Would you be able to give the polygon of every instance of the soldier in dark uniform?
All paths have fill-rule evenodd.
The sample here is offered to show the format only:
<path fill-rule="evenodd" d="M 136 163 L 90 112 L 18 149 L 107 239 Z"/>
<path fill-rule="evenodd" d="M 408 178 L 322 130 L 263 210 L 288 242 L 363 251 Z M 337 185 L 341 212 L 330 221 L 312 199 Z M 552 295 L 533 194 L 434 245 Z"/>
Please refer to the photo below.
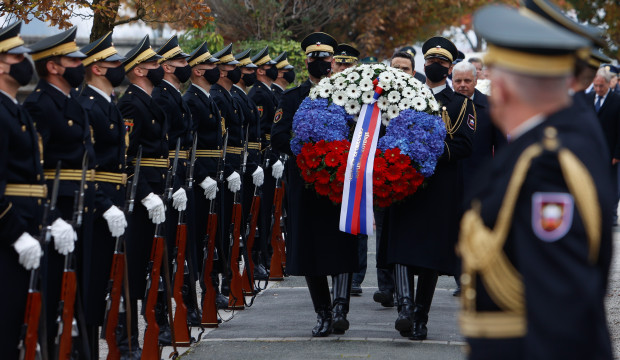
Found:
<path fill-rule="evenodd" d="M 3 356 L 12 359 L 18 359 L 19 353 L 20 329 L 24 321 L 29 283 L 30 271 L 39 267 L 42 250 L 39 241 L 34 237 L 39 235 L 44 202 L 47 194 L 39 148 L 39 138 L 32 120 L 16 99 L 19 87 L 27 85 L 33 75 L 33 67 L 24 54 L 30 51 L 19 36 L 22 22 L 18 21 L 0 30 L 0 126 L 1 130 L 0 135 L 0 237 L 2 241 L 0 248 L 0 272 L 5 275 L 3 282 L 11 294 L 0 297 L 0 316 L 2 320 L 0 327 L 0 346 L 3 350 Z"/>
<path fill-rule="evenodd" d="M 44 39 L 31 46 L 31 55 L 40 79 L 34 92 L 29 95 L 24 103 L 24 107 L 28 110 L 41 136 L 44 150 L 44 172 L 49 187 L 51 188 L 57 162 L 61 161 L 60 183 L 56 215 L 68 221 L 74 218 L 74 193 L 79 190 L 84 154 L 87 154 L 89 169 L 86 176 L 83 222 L 78 231 L 78 240 L 75 250 L 76 270 L 78 278 L 78 292 L 76 298 L 76 309 L 80 308 L 88 285 L 85 281 L 90 277 L 83 266 L 88 259 L 84 256 L 92 252 L 92 219 L 94 195 L 94 181 L 95 154 L 91 140 L 91 128 L 86 114 L 75 97 L 70 93 L 84 81 L 84 67 L 81 60 L 86 56 L 79 49 L 74 41 L 77 29 L 75 27 L 62 33 Z M 58 328 L 56 321 L 61 289 L 62 276 L 66 254 L 72 255 L 74 244 L 69 241 L 60 253 L 50 252 L 46 260 L 47 264 L 45 283 L 48 344 L 53 344 Z M 84 323 L 79 322 L 81 339 L 74 342 L 83 351 L 89 351 L 85 335 Z M 68 227 L 65 233 L 70 234 L 76 233 Z M 49 346 L 48 351 L 53 354 L 54 346 Z"/>
<path fill-rule="evenodd" d="M 493 120 L 511 141 L 480 177 L 471 193 L 471 209 L 463 216 L 458 250 L 463 259 L 461 329 L 470 346 L 470 359 L 612 359 L 612 353 L 606 321 L 604 302 L 611 258 L 613 198 L 607 195 L 614 190 L 609 181 L 609 155 L 601 144 L 604 140 L 600 129 L 584 127 L 583 121 L 591 122 L 593 114 L 573 105 L 567 91 L 574 68 L 576 52 L 589 44 L 585 39 L 543 21 L 533 19 L 507 7 L 494 6 L 481 9 L 474 17 L 474 28 L 490 44 L 486 62 L 491 68 L 491 113 Z M 548 65 L 541 69 L 540 62 Z"/>
<path fill-rule="evenodd" d="M 464 96 L 453 92 L 446 84 L 447 75 L 451 72 L 453 59 L 457 57 L 457 49 L 451 41 L 442 37 L 433 37 L 422 44 L 426 63 L 425 69 L 428 86 L 442 106 L 442 116 L 446 125 L 447 135 L 443 153 L 439 160 L 433 176 L 429 178 L 426 186 L 418 191 L 409 199 L 387 209 L 383 224 L 378 257 L 379 266 L 394 265 L 395 282 L 399 313 L 394 327 L 403 335 L 416 340 L 426 339 L 428 316 L 437 280 L 439 274 L 455 275 L 457 266 L 454 248 L 457 238 L 459 216 L 463 190 L 458 171 L 459 160 L 468 157 L 472 150 L 472 142 L 476 124 L 472 103 Z M 419 275 L 417 287 L 414 297 L 414 273 Z M 413 234 L 411 229 L 417 229 Z"/>
<path fill-rule="evenodd" d="M 397 53 L 402 52 L 404 52 L 408 54 L 414 59 L 417 52 L 413 46 L 405 46 L 397 51 Z M 419 72 L 415 71 L 415 68 L 412 68 L 413 72 L 413 76 L 418 80 L 423 83 L 426 83 L 426 76 L 423 74 Z M 415 60 L 413 60 L 412 63 L 415 64 Z"/>
<path fill-rule="evenodd" d="M 229 296 L 230 272 L 230 265 L 227 260 L 229 256 L 229 233 L 232 211 L 233 194 L 241 189 L 241 177 L 239 173 L 242 160 L 241 156 L 245 134 L 245 122 L 241 108 L 230 92 L 233 84 L 227 73 L 234 71 L 238 62 L 232 54 L 232 43 L 212 56 L 220 60 L 217 62 L 220 76 L 216 83 L 211 86 L 210 93 L 219 110 L 228 135 L 225 175 L 228 189 L 232 194 L 225 191 L 222 192 L 223 210 L 222 218 L 223 251 L 220 255 L 223 259 L 226 270 L 222 275 L 221 291 L 224 296 Z"/>
<path fill-rule="evenodd" d="M 157 62 L 161 57 L 152 49 L 147 34 L 139 44 L 128 52 L 122 65 L 131 84 L 118 102 L 118 107 L 122 115 L 129 134 L 129 143 L 127 151 L 127 164 L 129 173 L 133 173 L 138 147 L 142 145 L 142 156 L 136 198 L 143 206 L 137 205 L 129 221 L 127 232 L 127 247 L 126 252 L 130 292 L 130 302 L 132 317 L 132 355 L 126 345 L 120 349 L 124 356 L 140 356 L 141 350 L 137 348 L 138 340 L 137 315 L 137 300 L 144 298 L 146 283 L 146 271 L 151 251 L 155 228 L 155 224 L 162 224 L 165 220 L 165 207 L 160 196 L 164 193 L 167 171 L 169 166 L 167 132 L 168 126 L 165 112 L 151 96 L 154 87 L 160 84 L 165 72 Z M 156 314 L 159 324 L 166 315 L 161 307 L 156 307 Z M 160 333 L 161 339 L 170 341 L 169 328 L 168 332 Z M 121 338 L 119 342 L 126 344 L 126 340 Z M 157 280 L 154 280 L 153 286 L 157 286 Z"/>
<path fill-rule="evenodd" d="M 339 221 L 340 207 L 335 205 L 325 197 L 319 197 L 312 189 L 308 189 L 300 174 L 295 161 L 290 161 L 287 174 L 288 178 L 289 213 L 291 226 L 287 240 L 287 274 L 305 276 L 318 321 L 312 332 L 313 336 L 327 336 L 332 332 L 342 334 L 348 329 L 349 323 L 346 318 L 349 308 L 351 274 L 359 269 L 359 263 L 356 236 L 339 231 Z M 334 50 L 338 44 L 330 35 L 323 33 L 314 33 L 307 36 L 302 42 L 302 49 L 306 52 L 309 80 L 301 85 L 285 92 L 275 116 L 272 131 L 272 145 L 275 150 L 291 155 L 290 141 L 293 117 L 300 104 L 309 93 L 312 86 L 331 73 Z M 327 278 L 332 275 L 334 299 L 332 304 Z"/>
<path fill-rule="evenodd" d="M 82 62 L 86 68 L 85 85 L 78 99 L 88 116 L 89 122 L 93 130 L 94 147 L 97 161 L 96 165 L 95 186 L 96 192 L 94 214 L 92 251 L 86 254 L 85 271 L 90 277 L 84 282 L 88 286 L 84 289 L 86 321 L 91 348 L 91 358 L 98 359 L 99 326 L 103 325 L 106 293 L 115 246 L 115 238 L 124 234 L 127 223 L 122 208 L 124 207 L 126 178 L 125 167 L 125 127 L 119 110 L 113 102 L 111 97 L 114 92 L 114 87 L 119 86 L 125 77 L 125 72 L 120 62 L 125 59 L 118 54 L 112 43 L 111 31 L 101 38 L 80 50 L 87 56 Z"/>
<path fill-rule="evenodd" d="M 221 217 L 221 204 L 223 191 L 218 191 L 217 182 L 217 166 L 223 146 L 223 135 L 225 131 L 225 124 L 215 103 L 209 92 L 212 85 L 218 81 L 220 74 L 216 64 L 219 59 L 212 56 L 208 49 L 206 41 L 192 52 L 187 60 L 192 69 L 191 84 L 183 97 L 190 109 L 198 137 L 194 178 L 203 190 L 194 192 L 195 204 L 195 222 L 202 225 L 196 228 L 195 243 L 195 254 L 202 254 L 206 232 L 205 224 L 210 208 L 210 201 L 216 201 L 216 209 L 219 221 L 215 246 L 218 254 L 223 254 L 223 221 Z M 224 259 L 219 255 L 211 275 L 217 295 L 216 300 L 218 308 L 227 308 L 229 299 L 220 293 L 218 273 L 224 273 L 226 268 Z M 203 266 L 199 260 L 197 263 Z M 201 281 L 204 295 L 204 287 Z"/>
<path fill-rule="evenodd" d="M 274 81 L 271 86 L 276 102 L 276 107 L 279 102 L 283 93 L 288 87 L 289 85 L 294 83 L 295 77 L 295 71 L 293 66 L 288 62 L 287 53 L 288 52 L 284 51 L 276 57 L 273 61 L 276 62 L 275 66 L 278 70 L 278 77 Z"/>
<path fill-rule="evenodd" d="M 335 51 L 334 60 L 334 73 L 338 73 L 343 71 L 348 68 L 356 66 L 358 62 L 360 53 L 356 48 L 348 44 L 339 44 Z"/>

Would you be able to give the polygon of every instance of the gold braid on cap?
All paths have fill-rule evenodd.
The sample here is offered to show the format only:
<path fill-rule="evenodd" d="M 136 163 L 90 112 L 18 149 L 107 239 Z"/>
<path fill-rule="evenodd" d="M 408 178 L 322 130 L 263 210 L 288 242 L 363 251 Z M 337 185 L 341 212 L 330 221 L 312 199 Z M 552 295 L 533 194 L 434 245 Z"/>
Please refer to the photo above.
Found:
<path fill-rule="evenodd" d="M 16 37 L 9 38 L 0 42 L 0 53 L 3 53 L 8 51 L 19 46 L 23 45 L 24 43 L 20 36 L 14 36 Z"/>
<path fill-rule="evenodd" d="M 79 49 L 75 41 L 72 41 L 58 45 L 46 50 L 36 53 L 31 54 L 32 61 L 37 61 L 49 57 L 66 55 L 79 50 Z"/>
<path fill-rule="evenodd" d="M 267 54 L 254 63 L 255 65 L 260 66 L 272 60 L 268 53 Z"/>
<path fill-rule="evenodd" d="M 277 69 L 281 69 L 288 65 L 290 65 L 290 64 L 287 59 L 285 59 L 282 61 L 277 63 L 276 66 Z"/>
<path fill-rule="evenodd" d="M 93 63 L 98 61 L 103 60 L 115 54 L 117 54 L 117 50 L 113 47 L 109 47 L 82 60 L 82 65 L 87 66 Z"/>

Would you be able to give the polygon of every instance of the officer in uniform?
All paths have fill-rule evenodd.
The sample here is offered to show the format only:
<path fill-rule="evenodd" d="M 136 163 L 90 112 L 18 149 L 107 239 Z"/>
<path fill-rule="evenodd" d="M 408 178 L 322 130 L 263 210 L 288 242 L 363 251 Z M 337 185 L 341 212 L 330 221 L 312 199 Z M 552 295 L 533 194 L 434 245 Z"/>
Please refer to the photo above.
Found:
<path fill-rule="evenodd" d="M 94 181 L 95 154 L 91 140 L 91 128 L 86 114 L 75 97 L 71 94 L 73 89 L 81 85 L 84 79 L 84 67 L 81 61 L 85 56 L 75 44 L 76 27 L 41 40 L 31 46 L 31 56 L 40 79 L 34 91 L 25 99 L 24 106 L 29 112 L 42 139 L 44 151 L 44 172 L 48 185 L 51 189 L 57 161 L 61 161 L 60 184 L 57 204 L 58 216 L 69 222 L 74 216 L 74 194 L 79 190 L 84 156 L 88 158 L 88 169 L 86 176 L 83 221 L 77 235 L 78 243 L 74 245 L 75 233 L 72 227 L 65 222 L 61 232 L 67 235 L 64 242 L 55 242 L 60 253 L 50 252 L 46 260 L 47 264 L 45 281 L 47 333 L 50 355 L 54 353 L 54 341 L 58 328 L 56 321 L 61 292 L 62 277 L 66 255 L 71 257 L 75 246 L 75 269 L 78 276 L 78 290 L 76 298 L 76 313 L 79 313 L 88 284 L 86 282 L 90 275 L 84 272 L 84 265 L 88 259 L 85 255 L 91 253 L 93 244 L 92 233 L 92 220 L 94 193 Z M 80 338 L 74 342 L 82 354 L 89 351 L 83 321 L 78 321 Z M 81 320 L 81 315 L 75 318 Z"/>
<path fill-rule="evenodd" d="M 195 200 L 195 224 L 204 224 L 210 211 L 210 201 L 216 201 L 215 210 L 218 214 L 218 226 L 215 247 L 218 254 L 223 254 L 222 245 L 224 231 L 221 207 L 223 191 L 218 191 L 217 181 L 218 161 L 223 150 L 223 135 L 226 131 L 224 121 L 210 93 L 211 86 L 217 82 L 220 76 L 220 72 L 216 64 L 220 60 L 212 56 L 205 41 L 199 47 L 192 52 L 187 60 L 192 69 L 190 85 L 183 97 L 191 112 L 198 138 L 194 178 L 203 190 L 194 192 Z M 218 273 L 223 273 L 226 268 L 224 259 L 221 255 L 215 260 L 213 272 L 211 276 L 217 294 L 216 301 L 218 308 L 227 308 L 229 299 L 220 293 Z M 202 254 L 206 233 L 206 226 L 200 226 L 196 228 L 195 246 L 194 254 Z M 205 289 L 202 280 L 201 285 L 204 294 Z M 199 266 L 205 266 L 198 261 Z"/>
<path fill-rule="evenodd" d="M 24 55 L 30 51 L 19 36 L 22 22 L 18 21 L 0 30 L 0 129 L 0 204 L 0 237 L 2 241 L 0 248 L 0 272 L 6 275 L 3 281 L 10 293 L 0 298 L 0 316 L 2 320 L 0 327 L 0 345 L 3 350 L 3 355 L 11 359 L 17 359 L 19 355 L 20 329 L 23 323 L 29 285 L 30 270 L 39 268 L 42 251 L 40 243 L 35 237 L 39 234 L 44 203 L 47 194 L 39 148 L 39 138 L 31 118 L 16 99 L 19 87 L 28 84 L 33 74 L 32 65 Z"/>
<path fill-rule="evenodd" d="M 379 266 L 394 265 L 395 285 L 399 311 L 395 327 L 402 335 L 417 340 L 426 340 L 428 316 L 437 280 L 439 274 L 453 275 L 457 268 L 454 246 L 457 240 L 458 223 L 462 198 L 462 185 L 458 170 L 460 160 L 470 156 L 476 123 L 472 102 L 462 95 L 454 92 L 446 85 L 446 77 L 451 72 L 453 59 L 458 55 L 456 47 L 451 41 L 442 37 L 433 37 L 423 44 L 424 56 L 426 60 L 425 72 L 428 86 L 442 106 L 441 112 L 447 131 L 443 155 L 439 158 L 434 174 L 428 181 L 427 186 L 419 190 L 409 199 L 387 209 L 384 219 L 378 258 Z M 414 292 L 414 274 L 418 274 L 417 292 Z M 412 233 L 411 228 L 419 230 Z"/>
<path fill-rule="evenodd" d="M 132 334 L 132 348 L 133 354 L 129 354 L 129 349 L 125 346 L 120 349 L 124 356 L 140 356 L 141 351 L 137 347 L 138 342 L 137 313 L 137 300 L 144 298 L 146 283 L 146 271 L 150 256 L 156 224 L 162 224 L 165 220 L 165 207 L 160 195 L 164 193 L 167 171 L 170 165 L 168 157 L 169 151 L 167 131 L 168 127 L 166 114 L 156 101 L 151 97 L 154 87 L 162 82 L 165 73 L 158 62 L 161 57 L 152 49 L 147 34 L 139 44 L 128 52 L 122 65 L 131 84 L 117 104 L 122 115 L 129 134 L 129 143 L 127 153 L 128 172 L 133 173 L 138 147 L 142 145 L 142 153 L 136 199 L 142 206 L 136 205 L 128 225 L 126 254 L 128 265 L 128 274 L 129 278 Z M 158 323 L 162 323 L 166 315 L 163 307 L 157 306 L 156 311 Z M 160 328 L 160 341 L 170 341 L 169 329 Z M 120 343 L 127 344 L 126 339 L 127 334 L 122 334 Z M 159 286 L 156 278 L 151 286 Z M 160 235 L 165 233 L 160 229 Z"/>
<path fill-rule="evenodd" d="M 412 46 L 406 46 L 400 49 L 399 49 L 397 53 L 402 52 L 409 53 L 407 54 L 411 55 L 412 59 L 414 59 L 417 53 L 414 47 Z M 413 76 L 421 82 L 426 84 L 426 76 L 423 74 L 419 72 L 415 71 L 415 68 L 413 68 Z M 415 64 L 415 61 L 412 61 L 413 64 Z M 394 57 L 392 57 L 393 61 Z"/>
<path fill-rule="evenodd" d="M 493 120 L 511 141 L 481 175 L 467 202 L 471 207 L 462 220 L 458 250 L 463 259 L 461 330 L 470 344 L 470 359 L 612 359 L 612 353 L 606 321 L 604 302 L 611 258 L 613 198 L 607 195 L 614 190 L 609 181 L 609 155 L 599 144 L 604 142 L 600 129 L 593 131 L 582 125 L 593 113 L 578 112 L 566 90 L 574 71 L 575 53 L 589 44 L 586 40 L 551 24 L 533 19 L 507 7 L 493 6 L 481 9 L 474 17 L 474 28 L 490 44 L 485 62 L 491 67 L 491 113 Z"/>
<path fill-rule="evenodd" d="M 344 71 L 344 70 L 357 65 L 360 52 L 354 47 L 348 44 L 339 44 L 335 51 L 334 60 L 334 73 L 338 73 Z"/>
<path fill-rule="evenodd" d="M 278 70 L 278 76 L 271 86 L 274 96 L 276 100 L 276 105 L 278 104 L 284 91 L 288 88 L 289 85 L 294 83 L 295 79 L 295 72 L 294 68 L 288 61 L 288 56 L 286 51 L 284 51 L 276 57 L 273 61 L 277 63 L 275 66 Z"/>
<path fill-rule="evenodd" d="M 240 172 L 242 151 L 246 125 L 241 108 L 230 92 L 233 84 L 228 74 L 233 71 L 239 62 L 235 59 L 232 53 L 232 43 L 213 55 L 220 60 L 217 62 L 220 76 L 216 83 L 211 86 L 210 93 L 219 110 L 228 133 L 228 140 L 225 173 L 228 189 L 232 194 L 223 191 L 222 198 L 224 203 L 222 217 L 222 233 L 224 241 L 223 246 L 223 251 L 220 255 L 223 259 L 226 270 L 222 275 L 221 293 L 228 297 L 230 289 L 230 265 L 228 261 L 229 257 L 229 232 L 232 214 L 233 194 L 241 189 L 241 179 Z M 236 307 L 242 307 L 242 299 L 237 299 Z"/>
<path fill-rule="evenodd" d="M 356 236 L 339 231 L 339 221 L 340 207 L 335 205 L 327 198 L 317 196 L 314 190 L 307 188 L 294 161 L 290 161 L 287 174 L 288 178 L 289 211 L 291 228 L 286 244 L 287 254 L 287 274 L 305 276 L 317 317 L 317 323 L 312 332 L 312 336 L 327 336 L 332 332 L 342 334 L 348 329 L 349 323 L 346 318 L 349 308 L 349 293 L 351 285 L 351 273 L 358 271 L 359 263 Z M 334 50 L 337 46 L 337 41 L 326 33 L 317 32 L 309 35 L 302 41 L 301 45 L 307 56 L 306 62 L 310 78 L 301 85 L 285 92 L 275 116 L 272 131 L 272 145 L 275 150 L 291 155 L 290 139 L 293 117 L 300 104 L 309 94 L 311 87 L 323 78 L 331 74 Z M 332 276 L 334 298 L 332 304 L 327 278 L 328 274 Z"/>
<path fill-rule="evenodd" d="M 120 62 L 125 59 L 118 54 L 112 43 L 111 31 L 101 38 L 81 49 L 87 57 L 82 62 L 86 68 L 86 84 L 77 99 L 86 112 L 93 131 L 94 147 L 97 161 L 96 166 L 95 185 L 96 193 L 94 213 L 92 252 L 85 254 L 85 272 L 90 276 L 85 282 L 85 307 L 86 321 L 91 348 L 91 358 L 98 358 L 99 326 L 103 325 L 106 302 L 106 293 L 115 246 L 115 238 L 124 234 L 127 223 L 122 208 L 124 207 L 126 178 L 125 167 L 125 140 L 126 130 L 119 110 L 113 102 L 111 97 L 114 92 L 114 87 L 119 86 L 125 77 L 125 72 Z M 126 320 L 120 315 L 121 322 Z"/>

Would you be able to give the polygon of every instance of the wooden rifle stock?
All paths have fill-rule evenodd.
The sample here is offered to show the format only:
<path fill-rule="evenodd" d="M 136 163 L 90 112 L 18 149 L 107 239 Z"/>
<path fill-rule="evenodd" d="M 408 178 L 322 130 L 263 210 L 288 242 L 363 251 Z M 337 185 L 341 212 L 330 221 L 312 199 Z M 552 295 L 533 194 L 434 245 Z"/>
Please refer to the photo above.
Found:
<path fill-rule="evenodd" d="M 21 340 L 19 345 L 20 349 L 20 360 L 35 360 L 37 356 L 38 331 L 41 312 L 42 300 L 41 292 L 35 286 L 38 275 L 38 270 L 31 270 L 30 286 L 27 298 L 26 309 L 22 329 Z"/>
<path fill-rule="evenodd" d="M 179 212 L 179 223 L 177 224 L 176 239 L 176 254 L 174 262 L 172 294 L 176 304 L 176 308 L 174 316 L 173 325 L 175 333 L 176 346 L 189 346 L 190 342 L 189 329 L 187 323 L 187 315 L 188 311 L 183 299 L 184 272 L 185 268 L 185 259 L 187 240 L 187 224 L 181 220 L 184 212 Z"/>
<path fill-rule="evenodd" d="M 259 214 L 261 200 L 256 190 L 252 200 L 252 201 L 248 223 L 247 225 L 248 229 L 246 239 L 247 259 L 248 257 L 247 271 L 248 281 L 243 281 L 242 287 L 244 294 L 249 296 L 254 295 L 255 291 L 253 274 L 254 266 L 253 260 L 251 255 L 251 251 L 255 240 L 258 216 Z"/>
<path fill-rule="evenodd" d="M 156 225 L 155 235 L 153 241 L 151 255 L 149 265 L 150 270 L 147 284 L 145 300 L 146 301 L 145 312 L 145 317 L 147 324 L 144 337 L 144 343 L 142 351 L 141 359 L 148 360 L 155 359 L 159 359 L 159 345 L 158 338 L 160 329 L 156 319 L 155 310 L 157 303 L 157 299 L 163 255 L 165 240 L 159 233 L 159 225 Z"/>
<path fill-rule="evenodd" d="M 281 223 L 282 203 L 284 192 L 282 185 L 281 178 L 276 181 L 272 214 L 271 241 L 273 252 L 271 259 L 269 281 L 280 281 L 284 279 L 283 264 L 283 259 L 285 256 L 281 244 L 282 243 L 281 236 Z"/>
<path fill-rule="evenodd" d="M 116 330 L 118 323 L 119 312 L 122 290 L 123 278 L 125 270 L 125 255 L 121 248 L 122 244 L 120 236 L 116 241 L 115 251 L 113 256 L 109 284 L 109 292 L 106 301 L 107 303 L 102 332 L 108 346 L 108 351 L 107 360 L 120 360 L 120 350 L 117 345 Z"/>
<path fill-rule="evenodd" d="M 240 252 L 240 237 L 242 213 L 242 206 L 240 201 L 235 201 L 233 207 L 231 229 L 231 235 L 230 268 L 232 273 L 232 277 L 230 285 L 229 309 L 233 309 L 240 310 L 244 309 L 244 300 L 242 288 L 243 274 L 245 267 L 240 266 L 240 259 L 242 259 Z M 240 190 L 235 195 L 235 200 L 238 200 Z"/>
<path fill-rule="evenodd" d="M 77 286 L 76 272 L 72 268 L 71 270 L 70 264 L 72 253 L 65 256 L 65 268 L 62 279 L 60 303 L 59 310 L 59 329 L 57 338 L 58 358 L 60 360 L 71 360 L 72 340 L 72 333 Z"/>
<path fill-rule="evenodd" d="M 201 325 L 207 327 L 218 327 L 218 323 L 216 299 L 216 293 L 211 278 L 211 274 L 213 269 L 215 245 L 215 241 L 217 234 L 217 229 L 218 217 L 216 212 L 211 210 L 208 216 L 207 230 L 204 248 L 204 256 L 203 281 L 205 289 L 205 293 L 202 305 L 202 314 Z M 215 200 L 211 200 L 213 206 Z"/>

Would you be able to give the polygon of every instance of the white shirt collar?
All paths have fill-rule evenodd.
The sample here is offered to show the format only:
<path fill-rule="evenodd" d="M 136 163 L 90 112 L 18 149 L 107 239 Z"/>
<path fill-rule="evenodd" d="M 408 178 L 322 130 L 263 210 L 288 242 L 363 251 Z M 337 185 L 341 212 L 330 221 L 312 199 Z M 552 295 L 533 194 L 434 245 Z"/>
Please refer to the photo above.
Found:
<path fill-rule="evenodd" d="M 432 88 L 429 87 L 433 93 L 433 95 L 434 95 L 442 91 L 446 88 L 447 85 L 444 83 L 445 84 Z"/>
<path fill-rule="evenodd" d="M 90 84 L 88 84 L 88 86 L 103 97 L 110 103 L 111 101 L 111 96 L 105 93 L 105 92 L 98 88 Z"/>
<path fill-rule="evenodd" d="M 269 90 L 270 88 L 270 86 L 264 82 L 262 80 L 261 83 L 263 83 Z"/>
<path fill-rule="evenodd" d="M 177 86 L 175 86 L 170 82 L 164 79 L 162 80 L 167 83 L 178 92 L 180 93 L 180 90 L 175 87 Z"/>
<path fill-rule="evenodd" d="M 597 100 L 598 98 L 599 100 L 599 96 L 601 100 L 601 103 L 603 103 L 610 92 L 611 91 L 611 87 L 605 94 L 604 96 L 600 97 L 598 94 L 596 94 L 595 99 L 595 104 Z"/>
<path fill-rule="evenodd" d="M 16 99 L 4 91 L 2 90 L 0 90 L 0 94 L 1 93 L 8 97 L 13 103 L 17 105 L 18 103 L 17 99 Z"/>
<path fill-rule="evenodd" d="M 279 88 L 284 91 L 285 89 L 281 86 L 278 84 L 274 82 L 273 85 L 277 86 Z"/>
<path fill-rule="evenodd" d="M 48 84 L 60 92 L 64 95 L 69 98 L 71 97 L 70 94 L 65 94 L 64 91 L 63 91 L 59 88 L 53 84 L 48 82 Z"/>
<path fill-rule="evenodd" d="M 136 84 L 132 84 L 136 87 L 141 90 L 150 97 L 151 96 L 146 90 L 142 88 L 138 85 Z"/>
<path fill-rule="evenodd" d="M 234 84 L 232 85 L 240 90 L 244 93 L 246 92 L 241 88 L 241 87 L 236 84 Z"/>
<path fill-rule="evenodd" d="M 210 98 L 210 93 L 200 86 L 196 84 L 192 83 L 192 85 L 200 90 L 209 98 Z"/>
<path fill-rule="evenodd" d="M 537 114 L 522 123 L 518 126 L 510 133 L 507 136 L 508 141 L 511 142 L 515 141 L 518 138 L 529 131 L 534 128 L 545 120 L 545 117 L 541 114 Z"/>

